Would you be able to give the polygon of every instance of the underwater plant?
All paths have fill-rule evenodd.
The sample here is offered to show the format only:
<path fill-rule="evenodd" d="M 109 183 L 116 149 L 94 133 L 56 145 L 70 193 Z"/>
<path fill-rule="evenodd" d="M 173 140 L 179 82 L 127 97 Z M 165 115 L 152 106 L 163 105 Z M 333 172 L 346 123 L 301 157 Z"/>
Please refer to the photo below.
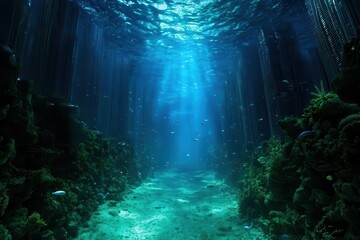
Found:
<path fill-rule="evenodd" d="M 314 87 L 315 91 L 310 93 L 313 98 L 310 101 L 309 105 L 303 110 L 302 119 L 306 122 L 305 126 L 309 127 L 315 124 L 321 117 L 321 113 L 325 112 L 326 115 L 327 111 L 332 111 L 333 109 L 332 110 L 333 104 L 330 108 L 322 109 L 328 101 L 331 101 L 339 99 L 337 95 L 333 92 L 329 91 L 326 91 L 324 87 L 322 80 L 320 83 L 320 87 L 316 86 Z"/>
<path fill-rule="evenodd" d="M 43 220 L 38 212 L 34 211 L 30 216 L 29 215 L 26 221 L 26 227 L 29 232 L 36 232 L 40 230 L 43 227 L 47 225 L 45 221 Z"/>

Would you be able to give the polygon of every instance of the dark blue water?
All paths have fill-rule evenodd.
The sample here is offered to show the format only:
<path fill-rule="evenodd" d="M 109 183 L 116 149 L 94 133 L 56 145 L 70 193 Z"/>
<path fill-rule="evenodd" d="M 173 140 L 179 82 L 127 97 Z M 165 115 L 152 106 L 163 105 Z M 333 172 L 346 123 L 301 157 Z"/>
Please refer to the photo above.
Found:
<path fill-rule="evenodd" d="M 155 159 L 164 166 L 210 166 L 216 157 L 234 158 L 240 148 L 248 145 L 255 147 L 256 141 L 267 136 L 265 128 L 255 135 L 251 136 L 256 126 L 248 126 L 245 122 L 255 122 L 259 119 L 266 119 L 266 109 L 260 108 L 260 104 L 254 104 L 259 96 L 243 89 L 236 81 L 245 78 L 247 88 L 255 89 L 264 87 L 254 82 L 260 72 L 258 67 L 246 58 L 258 53 L 259 36 L 264 26 L 293 25 L 295 37 L 301 46 L 306 47 L 314 43 L 309 20 L 303 18 L 306 8 L 302 1 L 249 0 L 235 1 L 186 0 L 166 1 L 99 1 L 79 0 L 82 10 L 81 14 L 101 27 L 101 31 L 112 44 L 108 49 L 131 62 L 133 68 L 125 81 L 130 82 L 130 89 L 123 98 L 128 97 L 129 103 L 110 106 L 107 100 L 107 94 L 103 94 L 106 98 L 100 101 L 103 110 L 111 112 L 118 108 L 127 111 L 127 116 L 130 122 L 127 133 L 138 152 L 146 148 L 151 150 L 145 156 Z M 117 74 L 128 71 L 128 66 L 119 61 L 118 66 L 108 71 Z M 113 83 L 107 82 L 105 72 L 100 83 L 103 89 L 113 89 Z M 280 41 L 279 36 L 274 35 L 274 42 Z M 79 76 L 87 73 L 84 69 L 79 71 Z M 262 113 L 255 116 L 254 109 Z M 221 156 L 216 156 L 215 152 L 221 152 Z"/>

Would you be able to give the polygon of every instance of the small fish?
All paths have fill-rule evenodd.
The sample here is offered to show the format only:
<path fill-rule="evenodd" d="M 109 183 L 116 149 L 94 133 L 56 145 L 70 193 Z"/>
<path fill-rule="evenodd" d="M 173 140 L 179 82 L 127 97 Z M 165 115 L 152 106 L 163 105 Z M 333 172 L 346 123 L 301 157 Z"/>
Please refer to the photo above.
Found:
<path fill-rule="evenodd" d="M 288 84 L 289 82 L 289 80 L 282 80 L 282 82 Z"/>
<path fill-rule="evenodd" d="M 62 196 L 66 194 L 66 192 L 62 190 L 57 190 L 59 191 L 52 192 L 52 195 L 58 196 Z"/>
<path fill-rule="evenodd" d="M 298 138 L 303 138 L 314 135 L 314 131 L 312 130 L 308 130 L 301 132 L 298 136 Z"/>
<path fill-rule="evenodd" d="M 290 239 L 290 236 L 287 234 L 285 233 L 280 236 L 280 240 L 286 239 Z"/>
<path fill-rule="evenodd" d="M 199 139 L 197 138 L 192 139 L 195 141 L 199 141 Z"/>
<path fill-rule="evenodd" d="M 244 226 L 244 230 L 248 230 L 247 231 L 251 229 L 252 229 L 252 224 L 250 225 L 246 225 Z"/>

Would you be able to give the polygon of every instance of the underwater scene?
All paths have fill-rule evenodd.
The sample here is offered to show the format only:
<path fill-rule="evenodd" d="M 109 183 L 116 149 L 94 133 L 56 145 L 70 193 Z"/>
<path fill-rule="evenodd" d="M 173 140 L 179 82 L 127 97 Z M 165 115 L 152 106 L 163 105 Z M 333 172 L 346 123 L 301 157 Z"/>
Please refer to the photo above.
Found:
<path fill-rule="evenodd" d="M 360 240 L 360 0 L 0 0 L 0 240 Z"/>

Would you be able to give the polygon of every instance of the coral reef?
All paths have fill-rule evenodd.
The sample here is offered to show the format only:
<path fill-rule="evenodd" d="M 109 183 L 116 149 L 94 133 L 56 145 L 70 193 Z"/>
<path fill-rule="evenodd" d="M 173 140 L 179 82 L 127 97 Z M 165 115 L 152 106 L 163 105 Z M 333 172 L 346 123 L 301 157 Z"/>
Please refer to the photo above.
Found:
<path fill-rule="evenodd" d="M 32 93 L 31 81 L 17 80 L 17 65 L 11 49 L 6 46 L 1 46 L 0 53 L 0 75 L 2 76 L 0 84 L 0 209 L 0 239 L 16 240 L 35 239 L 63 240 L 76 236 L 78 228 L 100 204 L 107 200 L 121 200 L 125 190 L 132 184 L 139 183 L 139 164 L 130 143 L 102 136 L 99 132 L 89 129 L 86 124 L 78 119 L 77 114 L 78 107 L 70 104 L 60 97 L 46 96 Z M 64 194 L 52 194 L 59 190 Z"/>
<path fill-rule="evenodd" d="M 256 222 L 268 232 L 271 239 L 281 239 L 282 233 L 292 239 L 300 239 L 304 237 L 308 239 L 360 239 L 360 179 L 359 175 L 360 169 L 360 104 L 359 76 L 360 62 L 358 57 L 360 53 L 359 45 L 360 39 L 352 41 L 353 46 L 345 47 L 351 52 L 346 52 L 344 69 L 340 77 L 334 81 L 335 92 L 326 92 L 321 84 L 313 94 L 313 98 L 300 117 L 289 117 L 279 122 L 287 136 L 284 141 L 272 139 L 264 144 L 260 151 L 256 151 L 251 158 L 241 181 L 241 191 L 239 199 L 239 210 L 241 215 L 251 221 Z"/>

